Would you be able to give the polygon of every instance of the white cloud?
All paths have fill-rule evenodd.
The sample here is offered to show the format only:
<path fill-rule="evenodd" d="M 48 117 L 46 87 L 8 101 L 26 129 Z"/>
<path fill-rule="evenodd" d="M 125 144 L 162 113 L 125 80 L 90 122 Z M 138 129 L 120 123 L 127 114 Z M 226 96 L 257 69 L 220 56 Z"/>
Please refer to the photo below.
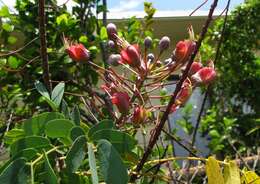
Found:
<path fill-rule="evenodd" d="M 123 12 L 131 10 L 137 7 L 141 4 L 143 4 L 144 0 L 121 0 L 119 3 L 119 5 L 115 7 L 113 7 L 108 11 L 113 12 Z"/>

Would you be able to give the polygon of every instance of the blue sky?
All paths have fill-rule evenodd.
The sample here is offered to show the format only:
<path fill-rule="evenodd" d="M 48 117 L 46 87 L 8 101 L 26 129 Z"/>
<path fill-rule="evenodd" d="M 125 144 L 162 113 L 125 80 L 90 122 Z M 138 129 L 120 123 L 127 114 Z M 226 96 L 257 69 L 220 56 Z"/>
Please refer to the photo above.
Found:
<path fill-rule="evenodd" d="M 157 11 L 155 17 L 179 16 L 186 16 L 203 2 L 206 0 L 107 0 L 109 13 L 108 14 L 108 18 L 128 18 L 132 16 L 142 17 L 145 15 L 143 11 L 143 5 L 144 1 L 152 2 Z M 213 0 L 209 0 L 201 9 L 197 11 L 194 15 L 207 15 L 208 11 Z M 218 15 L 226 6 L 227 0 L 219 0 L 219 2 L 216 10 L 214 15 Z M 0 0 L 0 8 L 4 4 L 13 9 L 16 0 Z M 73 0 L 57 0 L 58 5 L 67 2 L 67 6 L 70 8 L 73 4 Z M 243 2 L 245 0 L 231 0 L 230 10 L 231 9 Z"/>
<path fill-rule="evenodd" d="M 203 0 L 148 0 L 148 2 L 152 2 L 155 8 L 159 10 L 160 11 L 164 11 L 183 10 L 191 10 L 195 8 L 203 2 L 205 1 Z M 124 9 L 124 11 L 139 11 L 143 10 L 143 4 L 144 0 L 108 0 L 108 8 L 112 10 L 117 9 L 115 10 Z M 245 0 L 231 0 L 230 6 L 232 10 L 235 6 L 236 6 L 244 1 Z M 227 0 L 219 0 L 218 6 L 217 9 L 222 9 L 226 6 Z M 213 0 L 209 0 L 206 5 L 201 8 L 201 10 L 208 10 L 212 1 Z"/>

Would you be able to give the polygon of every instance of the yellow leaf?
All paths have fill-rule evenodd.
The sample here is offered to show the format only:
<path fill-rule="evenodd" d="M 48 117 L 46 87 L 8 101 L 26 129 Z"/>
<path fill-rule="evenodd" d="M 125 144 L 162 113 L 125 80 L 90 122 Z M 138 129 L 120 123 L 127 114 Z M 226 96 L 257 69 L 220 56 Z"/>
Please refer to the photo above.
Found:
<path fill-rule="evenodd" d="M 206 172 L 208 179 L 208 184 L 224 184 L 224 179 L 219 164 L 215 158 L 211 156 L 211 157 L 208 158 L 206 164 Z"/>
<path fill-rule="evenodd" d="M 229 163 L 224 166 L 224 183 L 227 184 L 240 184 L 240 178 L 239 169 L 234 161 L 230 161 Z"/>
<path fill-rule="evenodd" d="M 251 171 L 246 171 L 244 172 L 243 173 L 243 174 L 241 178 L 242 184 L 260 184 L 260 178 L 255 172 Z"/>

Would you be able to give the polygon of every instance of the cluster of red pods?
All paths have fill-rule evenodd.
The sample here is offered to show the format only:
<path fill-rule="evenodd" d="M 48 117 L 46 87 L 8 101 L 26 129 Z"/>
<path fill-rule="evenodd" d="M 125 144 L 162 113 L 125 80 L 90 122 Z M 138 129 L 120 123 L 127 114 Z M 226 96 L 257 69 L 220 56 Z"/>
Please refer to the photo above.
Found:
<path fill-rule="evenodd" d="M 170 39 L 166 36 L 162 37 L 157 46 L 154 45 L 152 37 L 146 37 L 142 45 L 143 51 L 138 44 L 130 44 L 123 38 L 118 36 L 118 32 L 117 27 L 112 23 L 107 24 L 107 33 L 110 40 L 107 42 L 108 50 L 110 53 L 106 61 L 110 67 L 106 69 L 99 66 L 90 61 L 90 52 L 85 48 L 83 44 L 76 44 L 65 42 L 66 51 L 71 59 L 80 63 L 89 63 L 97 69 L 106 73 L 106 77 L 102 78 L 105 82 L 101 87 L 109 96 L 112 103 L 117 107 L 119 114 L 115 113 L 115 117 L 119 119 L 125 118 L 124 121 L 129 120 L 137 125 L 145 122 L 149 119 L 148 112 L 157 109 L 164 110 L 162 105 L 157 106 L 152 104 L 154 103 L 152 99 L 157 97 L 151 95 L 152 92 L 165 86 L 170 83 L 166 79 L 174 73 L 179 73 L 181 76 L 182 69 L 185 68 L 188 61 L 195 48 L 196 42 L 191 34 L 189 39 L 181 41 L 177 43 L 169 58 L 162 61 L 161 58 L 163 52 L 170 48 Z M 176 100 L 171 109 L 172 112 L 185 104 L 191 95 L 194 88 L 203 85 L 207 85 L 216 78 L 216 72 L 212 61 L 208 61 L 204 67 L 198 56 L 197 55 L 194 62 L 193 62 L 187 77 L 183 84 L 181 89 L 177 95 Z M 158 54 L 149 53 L 154 47 L 158 48 Z M 121 74 L 113 69 L 118 66 L 122 66 Z"/>

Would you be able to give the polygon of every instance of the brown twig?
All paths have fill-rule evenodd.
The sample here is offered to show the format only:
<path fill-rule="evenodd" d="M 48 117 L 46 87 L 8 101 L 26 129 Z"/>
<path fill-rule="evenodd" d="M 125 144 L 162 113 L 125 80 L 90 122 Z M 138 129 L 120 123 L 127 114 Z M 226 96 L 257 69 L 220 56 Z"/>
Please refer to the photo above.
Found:
<path fill-rule="evenodd" d="M 188 15 L 191 16 L 198 10 L 208 2 L 208 0 L 206 0 L 201 4 L 194 10 Z"/>
<path fill-rule="evenodd" d="M 39 38 L 37 37 L 35 38 L 23 46 L 16 50 L 12 51 L 10 51 L 7 53 L 0 54 L 0 57 L 6 57 L 17 53 L 23 50 L 24 49 L 36 40 Z"/>
<path fill-rule="evenodd" d="M 32 59 L 25 64 L 19 69 L 12 69 L 8 67 L 3 66 L 3 69 L 7 71 L 8 72 L 19 72 L 23 71 L 26 67 L 26 66 L 30 64 L 34 61 L 40 57 L 38 56 L 36 56 L 36 57 Z"/>
<path fill-rule="evenodd" d="M 153 134 L 150 139 L 149 142 L 147 149 L 143 155 L 142 159 L 141 159 L 136 168 L 135 173 L 131 175 L 130 182 L 135 182 L 138 173 L 143 167 L 150 154 L 152 151 L 152 149 L 156 142 L 161 132 L 170 112 L 172 106 L 175 102 L 176 97 L 178 93 L 181 89 L 183 83 L 187 77 L 189 71 L 194 59 L 198 52 L 202 42 L 207 32 L 210 23 L 212 19 L 213 13 L 217 5 L 218 1 L 219 0 L 214 0 L 214 1 L 211 6 L 207 19 L 200 34 L 199 40 L 198 40 L 196 44 L 195 49 L 189 60 L 189 61 L 181 78 L 175 89 L 173 97 L 171 98 L 169 103 L 161 119 L 160 123 L 156 125 L 155 129 L 153 130 Z"/>
<path fill-rule="evenodd" d="M 45 4 L 45 0 L 39 0 L 39 25 L 40 43 L 40 54 L 42 61 L 43 75 L 43 79 L 46 86 L 50 93 L 52 91 L 52 87 L 50 81 L 49 66 L 48 61 L 47 48 L 46 33 L 46 29 L 45 25 L 46 21 L 45 8 L 44 10 Z"/>

